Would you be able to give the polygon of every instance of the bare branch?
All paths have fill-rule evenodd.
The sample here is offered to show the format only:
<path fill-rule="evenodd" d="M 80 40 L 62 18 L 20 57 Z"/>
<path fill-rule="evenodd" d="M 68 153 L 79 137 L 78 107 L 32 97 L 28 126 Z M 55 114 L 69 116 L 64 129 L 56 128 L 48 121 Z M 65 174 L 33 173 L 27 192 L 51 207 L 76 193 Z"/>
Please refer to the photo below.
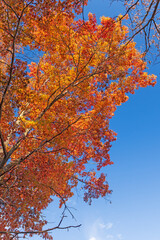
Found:
<path fill-rule="evenodd" d="M 45 230 L 37 231 L 0 231 L 0 234 L 17 234 L 15 235 L 24 234 L 41 234 L 52 231 L 57 229 L 62 230 L 66 230 L 72 228 L 77 228 L 81 227 L 81 224 L 77 225 L 72 225 L 64 227 L 61 227 L 61 225 L 65 217 L 64 213 L 65 211 L 65 210 L 64 208 L 63 214 L 57 226 L 55 227 L 49 228 Z"/>
<path fill-rule="evenodd" d="M 0 138 L 3 151 L 4 157 L 6 157 L 7 153 L 4 140 L 3 137 L 1 130 L 0 128 Z"/>

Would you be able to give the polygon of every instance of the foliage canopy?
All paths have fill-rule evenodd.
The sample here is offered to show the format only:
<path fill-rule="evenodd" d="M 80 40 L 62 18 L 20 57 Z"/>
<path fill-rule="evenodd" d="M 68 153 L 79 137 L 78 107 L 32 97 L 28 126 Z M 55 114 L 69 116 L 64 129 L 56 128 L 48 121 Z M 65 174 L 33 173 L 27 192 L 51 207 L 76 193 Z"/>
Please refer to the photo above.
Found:
<path fill-rule="evenodd" d="M 109 154 L 111 144 L 116 138 L 116 133 L 109 128 L 109 122 L 118 106 L 128 100 L 127 92 L 134 94 L 136 89 L 150 85 L 155 86 L 155 75 L 149 75 L 145 72 L 146 64 L 142 59 L 142 55 L 135 49 L 135 43 L 131 40 L 126 46 L 125 42 L 128 32 L 127 27 L 121 25 L 121 21 L 102 16 L 100 25 L 97 24 L 95 16 L 90 13 L 87 21 L 75 20 L 75 15 L 80 13 L 87 2 L 69 0 L 60 2 L 53 0 L 44 1 L 40 0 L 25 1 L 19 0 L 1 0 L 0 5 L 0 97 L 0 226 L 0 232 L 4 239 L 16 238 L 19 233 L 30 234 L 37 233 L 46 239 L 53 239 L 48 233 L 41 230 L 47 222 L 41 216 L 42 210 L 46 208 L 54 195 L 60 199 L 60 206 L 65 205 L 67 200 L 73 196 L 73 189 L 81 182 L 84 193 L 84 200 L 90 203 L 93 198 L 103 197 L 110 192 L 109 187 L 104 174 L 102 168 L 112 163 Z M 88 163 L 94 163 L 95 168 L 89 170 Z M 33 54 L 37 54 L 36 61 L 30 59 Z M 60 223 L 56 228 L 60 228 Z"/>

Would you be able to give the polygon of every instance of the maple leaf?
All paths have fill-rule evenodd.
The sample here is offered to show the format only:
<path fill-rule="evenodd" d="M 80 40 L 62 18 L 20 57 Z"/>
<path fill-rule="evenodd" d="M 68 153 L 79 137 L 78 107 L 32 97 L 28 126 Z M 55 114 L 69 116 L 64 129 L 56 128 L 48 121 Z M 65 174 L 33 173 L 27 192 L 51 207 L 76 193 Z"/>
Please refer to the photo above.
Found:
<path fill-rule="evenodd" d="M 52 238 L 43 228 L 46 223 L 41 214 L 51 201 L 53 196 L 60 199 L 60 208 L 63 204 L 67 208 L 66 201 L 73 196 L 74 189 L 80 183 L 84 193 L 84 200 L 90 203 L 93 198 L 103 197 L 111 192 L 104 173 L 100 172 L 106 165 L 113 164 L 110 159 L 109 152 L 112 142 L 116 140 L 116 133 L 109 128 L 109 123 L 117 107 L 129 99 L 127 93 L 134 93 L 136 89 L 150 85 L 155 86 L 155 75 L 148 75 L 145 71 L 146 65 L 142 59 L 142 55 L 135 49 L 135 43 L 131 41 L 126 45 L 122 44 L 128 33 L 128 29 L 112 18 L 102 17 L 101 24 L 97 24 L 95 16 L 90 13 L 87 22 L 80 20 L 76 21 L 74 10 L 78 13 L 82 12 L 83 3 L 79 1 L 34 1 L 7 0 L 0 3 L 1 14 L 0 27 L 1 42 L 0 47 L 1 66 L 0 71 L 0 138 L 1 142 L 0 155 L 0 209 L 0 232 L 4 239 L 9 239 L 12 235 L 16 236 L 20 233 L 33 235 L 35 232 L 47 240 Z M 94 163 L 94 169 L 89 169 L 89 163 Z M 61 222 L 53 229 L 61 227 Z M 36 55 L 36 59 L 30 57 Z"/>

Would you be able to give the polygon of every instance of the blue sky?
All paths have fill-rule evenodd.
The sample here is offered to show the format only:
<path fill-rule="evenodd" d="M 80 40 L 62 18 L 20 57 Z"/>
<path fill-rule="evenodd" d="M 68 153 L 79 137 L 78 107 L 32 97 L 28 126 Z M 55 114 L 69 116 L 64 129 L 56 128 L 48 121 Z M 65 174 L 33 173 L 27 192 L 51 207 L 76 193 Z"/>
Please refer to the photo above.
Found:
<path fill-rule="evenodd" d="M 81 193 L 68 201 L 68 205 L 73 207 L 72 211 L 76 219 L 66 218 L 65 223 L 75 225 L 81 223 L 82 227 L 78 229 L 72 229 L 68 231 L 57 230 L 53 232 L 54 240 L 119 240 L 160 240 L 160 145 L 160 93 L 158 64 L 153 66 L 149 66 L 148 72 L 156 74 L 158 82 L 156 86 L 140 89 L 133 95 L 131 95 L 128 101 L 117 109 L 115 115 L 111 121 L 111 128 L 118 133 L 117 140 L 113 145 L 110 154 L 114 165 L 108 167 L 104 170 L 107 174 L 110 187 L 113 191 L 111 195 L 107 197 L 112 203 L 111 205 L 108 200 L 102 199 L 95 200 L 90 207 L 83 202 Z M 120 3 L 115 2 L 109 7 L 108 0 L 90 0 L 88 7 L 85 8 L 85 17 L 88 12 L 96 13 L 97 19 L 104 15 L 114 17 L 121 13 L 125 13 Z M 59 214 L 54 201 L 44 213 L 51 222 L 50 226 L 54 226 L 54 221 L 58 219 Z M 36 236 L 33 236 L 35 240 L 40 239 Z M 140 45 L 142 40 L 138 40 Z"/>

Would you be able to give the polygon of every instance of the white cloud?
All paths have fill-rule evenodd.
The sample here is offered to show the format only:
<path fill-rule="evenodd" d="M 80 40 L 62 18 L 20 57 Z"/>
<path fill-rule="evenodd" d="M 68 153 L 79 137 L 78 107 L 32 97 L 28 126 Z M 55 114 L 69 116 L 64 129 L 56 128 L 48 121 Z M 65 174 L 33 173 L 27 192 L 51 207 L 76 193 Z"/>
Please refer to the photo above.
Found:
<path fill-rule="evenodd" d="M 107 223 L 106 225 L 106 229 L 111 229 L 113 227 L 113 223 L 109 222 L 111 223 Z"/>
<path fill-rule="evenodd" d="M 117 238 L 120 240 L 122 240 L 123 239 L 122 234 L 117 234 Z"/>
<path fill-rule="evenodd" d="M 112 228 L 113 227 L 113 223 L 110 222 L 106 224 L 102 223 L 99 223 L 100 228 L 105 229 L 103 228 L 107 229 L 107 230 Z"/>
<path fill-rule="evenodd" d="M 104 229 L 106 225 L 103 223 L 99 223 L 99 227 L 103 229 Z"/>
<path fill-rule="evenodd" d="M 87 233 L 88 237 L 88 240 L 122 240 L 124 239 L 121 233 L 119 233 L 115 232 L 114 223 L 107 221 L 109 222 L 106 222 L 99 218 L 97 218 L 90 226 Z"/>
<path fill-rule="evenodd" d="M 91 237 L 89 240 L 97 240 L 95 237 Z"/>
<path fill-rule="evenodd" d="M 110 230 L 113 226 L 113 224 L 114 223 L 110 222 L 107 223 L 102 220 L 103 219 L 97 218 L 91 225 L 89 229 L 88 230 L 87 234 L 88 236 L 88 240 L 103 240 L 105 239 L 109 240 L 113 240 L 116 238 L 113 235 L 112 236 Z M 122 240 L 117 238 L 115 239 L 118 240 Z M 106 239 L 106 234 L 108 234 L 107 237 Z"/>
<path fill-rule="evenodd" d="M 110 234 L 109 234 L 105 237 L 108 239 L 114 239 L 114 236 Z"/>

